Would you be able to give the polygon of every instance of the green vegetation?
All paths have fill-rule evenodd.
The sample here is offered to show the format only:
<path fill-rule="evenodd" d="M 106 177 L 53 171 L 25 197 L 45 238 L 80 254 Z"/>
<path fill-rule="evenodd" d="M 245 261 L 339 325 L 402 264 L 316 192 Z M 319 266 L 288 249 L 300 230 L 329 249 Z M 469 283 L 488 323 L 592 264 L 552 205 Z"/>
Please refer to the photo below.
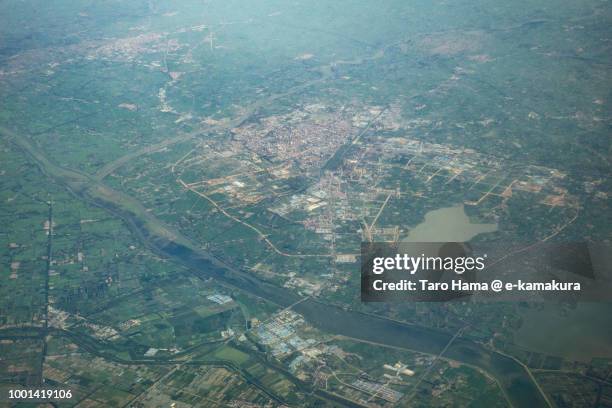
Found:
<path fill-rule="evenodd" d="M 73 398 L 57 406 L 305 406 L 309 407 L 364 406 L 606 406 L 611 398 L 612 319 L 608 304 L 591 308 L 567 304 L 453 302 L 449 303 L 365 304 L 360 301 L 359 252 L 361 241 L 402 241 L 429 225 L 429 218 L 445 207 L 463 211 L 465 232 L 476 242 L 609 242 L 611 181 L 609 3 L 593 0 L 563 4 L 550 0 L 512 2 L 459 0 L 451 4 L 396 1 L 383 2 L 181 1 L 57 1 L 51 2 L 0 1 L 0 362 L 0 395 L 15 386 L 49 386 L 72 390 Z M 469 234 L 480 224 L 489 226 L 487 233 Z"/>

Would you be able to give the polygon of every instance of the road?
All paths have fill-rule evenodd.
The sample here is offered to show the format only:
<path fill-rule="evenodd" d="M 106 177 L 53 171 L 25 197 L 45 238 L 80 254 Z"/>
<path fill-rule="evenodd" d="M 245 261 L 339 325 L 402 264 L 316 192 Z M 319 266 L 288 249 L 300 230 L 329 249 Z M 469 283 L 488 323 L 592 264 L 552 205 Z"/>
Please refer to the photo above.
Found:
<path fill-rule="evenodd" d="M 124 220 L 138 238 L 151 249 L 188 267 L 197 276 L 214 278 L 284 307 L 300 302 L 300 297 L 289 290 L 261 282 L 251 274 L 238 270 L 200 249 L 198 245 L 163 223 L 143 207 L 138 201 L 122 192 L 112 189 L 96 178 L 77 171 L 61 167 L 48 158 L 25 137 L 14 133 L 1 127 L 0 134 L 9 139 L 29 155 L 42 172 L 64 186 L 81 200 L 103 208 Z M 313 326 L 330 333 L 431 354 L 440 354 L 449 343 L 452 336 L 446 333 L 418 326 L 409 325 L 348 310 L 312 299 L 308 299 L 295 305 L 294 309 L 303 315 Z M 514 406 L 548 406 L 548 402 L 531 375 L 524 366 L 511 357 L 502 355 L 468 339 L 458 337 L 445 352 L 446 357 L 480 368 L 496 379 Z"/>

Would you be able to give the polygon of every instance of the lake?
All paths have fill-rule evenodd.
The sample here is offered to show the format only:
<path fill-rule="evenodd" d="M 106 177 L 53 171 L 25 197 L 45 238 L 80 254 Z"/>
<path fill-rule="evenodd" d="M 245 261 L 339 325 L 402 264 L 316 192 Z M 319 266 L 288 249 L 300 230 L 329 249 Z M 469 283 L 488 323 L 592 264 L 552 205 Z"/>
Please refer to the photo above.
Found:
<path fill-rule="evenodd" d="M 407 236 L 403 241 L 408 242 L 466 242 L 479 234 L 486 233 L 495 232 L 498 228 L 497 224 L 480 223 L 472 223 L 466 213 L 463 205 L 457 205 L 455 206 L 442 208 L 431 211 L 426 214 L 424 221 L 411 229 Z"/>

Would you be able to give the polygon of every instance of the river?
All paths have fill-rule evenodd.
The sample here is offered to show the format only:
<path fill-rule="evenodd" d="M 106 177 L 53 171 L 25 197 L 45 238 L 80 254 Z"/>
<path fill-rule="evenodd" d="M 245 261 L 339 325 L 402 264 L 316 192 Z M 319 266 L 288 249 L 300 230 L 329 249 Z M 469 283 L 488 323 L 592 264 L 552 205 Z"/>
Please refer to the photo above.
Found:
<path fill-rule="evenodd" d="M 1 132 L 7 135 L 29 155 L 45 174 L 55 179 L 82 200 L 104 208 L 123 219 L 132 230 L 148 247 L 185 265 L 199 276 L 214 278 L 285 307 L 301 299 L 289 290 L 269 284 L 224 263 L 210 254 L 199 249 L 178 232 L 171 229 L 145 210 L 139 202 L 123 193 L 112 189 L 94 178 L 85 174 L 61 167 L 51 161 L 38 149 L 21 136 L 0 128 Z M 312 299 L 308 299 L 295 306 L 295 310 L 306 318 L 310 324 L 324 331 L 357 339 L 436 355 L 440 353 L 453 337 L 447 333 L 415 325 L 410 325 L 349 310 Z M 517 407 L 532 407 L 547 406 L 545 399 L 528 371 L 518 361 L 488 349 L 480 344 L 465 338 L 457 338 L 445 352 L 444 357 L 475 366 L 493 375 L 512 404 Z"/>

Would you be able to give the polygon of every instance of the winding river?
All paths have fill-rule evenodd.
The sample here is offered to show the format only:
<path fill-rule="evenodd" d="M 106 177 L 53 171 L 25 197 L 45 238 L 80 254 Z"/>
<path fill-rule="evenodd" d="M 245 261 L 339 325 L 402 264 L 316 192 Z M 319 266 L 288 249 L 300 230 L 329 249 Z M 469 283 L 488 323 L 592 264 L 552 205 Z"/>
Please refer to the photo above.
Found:
<path fill-rule="evenodd" d="M 517 407 L 531 407 L 548 406 L 547 402 L 534 379 L 526 368 L 516 360 L 491 350 L 469 339 L 458 337 L 444 350 L 453 336 L 443 332 L 419 326 L 410 325 L 346 309 L 309 298 L 294 306 L 295 310 L 303 315 L 314 326 L 326 332 L 345 336 L 360 340 L 437 355 L 444 351 L 443 356 L 484 370 L 495 378 L 511 404 Z M 1 127 L 0 132 L 27 152 L 44 173 L 62 184 L 80 199 L 104 208 L 124 220 L 131 229 L 148 247 L 189 267 L 193 273 L 206 278 L 211 277 L 287 308 L 301 298 L 289 290 L 266 283 L 228 265 L 201 250 L 178 232 L 173 230 L 144 209 L 140 203 L 130 196 L 110 188 L 92 176 L 61 167 L 51 161 L 25 138 Z"/>

